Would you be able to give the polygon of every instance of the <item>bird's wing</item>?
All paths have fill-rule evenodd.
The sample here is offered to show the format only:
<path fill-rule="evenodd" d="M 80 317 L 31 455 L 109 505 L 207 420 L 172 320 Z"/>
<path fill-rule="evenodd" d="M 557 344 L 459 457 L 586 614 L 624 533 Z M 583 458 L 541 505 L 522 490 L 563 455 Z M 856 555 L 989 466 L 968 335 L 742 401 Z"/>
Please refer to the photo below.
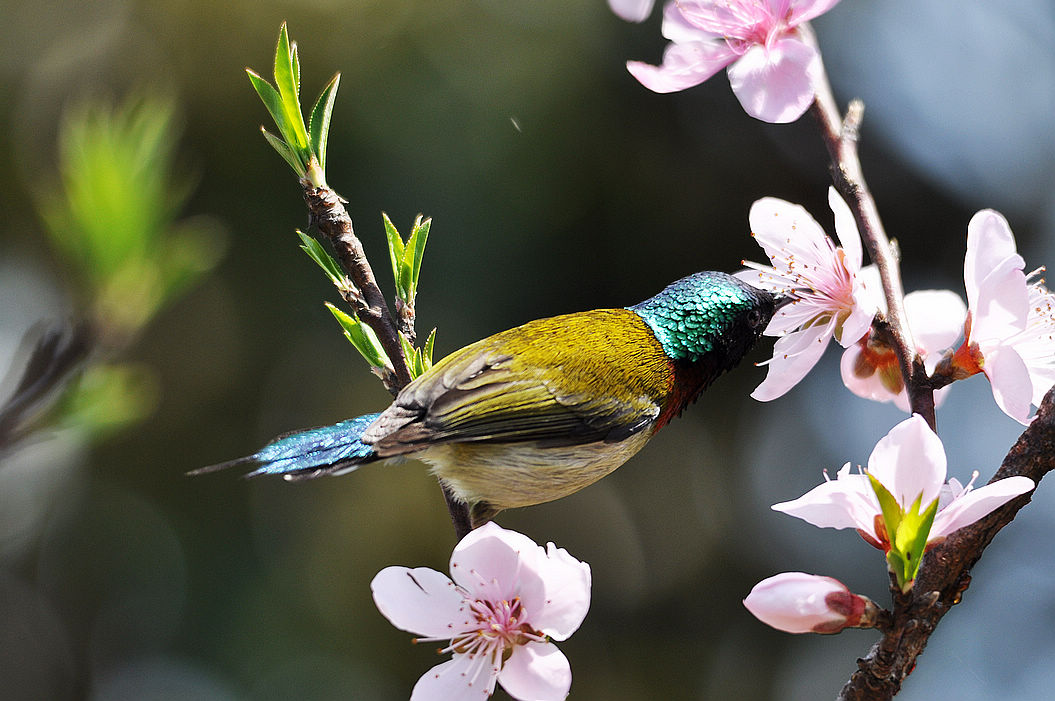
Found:
<path fill-rule="evenodd" d="M 474 344 L 452 354 L 406 388 L 363 437 L 382 454 L 411 452 L 426 444 L 474 441 L 507 442 L 536 441 L 557 446 L 603 441 L 617 442 L 650 426 L 662 410 L 661 403 L 671 373 L 661 350 L 643 324 L 612 334 L 612 319 L 585 317 L 581 314 L 540 320 Z M 591 315 L 609 313 L 622 322 L 633 321 L 625 310 L 602 310 Z"/>

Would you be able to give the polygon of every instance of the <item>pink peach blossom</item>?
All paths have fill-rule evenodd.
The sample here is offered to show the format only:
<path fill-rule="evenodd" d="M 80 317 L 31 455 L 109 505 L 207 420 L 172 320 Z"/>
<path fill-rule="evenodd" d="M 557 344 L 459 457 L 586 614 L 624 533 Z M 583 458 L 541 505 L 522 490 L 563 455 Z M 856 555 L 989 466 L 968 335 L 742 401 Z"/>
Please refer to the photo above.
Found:
<path fill-rule="evenodd" d="M 736 275 L 754 285 L 793 297 L 794 302 L 782 307 L 774 316 L 765 330 L 765 335 L 778 336 L 766 378 L 752 394 L 756 400 L 769 401 L 783 395 L 802 379 L 819 360 L 829 341 L 833 338 L 844 347 L 850 347 L 867 333 L 880 303 L 877 275 L 873 284 L 862 272 L 862 243 L 851 212 L 833 188 L 829 190 L 829 203 L 835 215 L 835 228 L 841 245 L 837 246 L 804 208 L 776 198 L 765 198 L 754 202 L 749 215 L 752 234 L 771 260 L 772 267 L 748 261 L 742 263 L 750 269 Z"/>
<path fill-rule="evenodd" d="M 660 67 L 632 60 L 627 63 L 628 70 L 647 88 L 660 93 L 679 91 L 700 84 L 726 66 L 732 90 L 748 114 L 766 122 L 785 123 L 798 119 L 813 102 L 816 84 L 822 73 L 821 57 L 807 22 L 831 9 L 840 0 L 678 0 L 665 5 L 662 32 L 670 41 Z M 649 14 L 651 3 L 628 0 L 609 0 L 618 15 L 638 22 Z"/>
<path fill-rule="evenodd" d="M 1033 281 L 1023 273 L 1025 263 L 1017 251 L 1015 240 L 1006 219 L 994 210 L 982 210 L 969 222 L 964 274 L 968 303 L 968 318 L 965 328 L 965 341 L 949 362 L 963 377 L 982 371 L 989 379 L 995 400 L 1002 411 L 1023 424 L 1028 424 L 1031 404 L 1038 405 L 1055 381 L 1055 297 L 1038 281 Z"/>
<path fill-rule="evenodd" d="M 886 551 L 891 547 L 890 537 L 883 526 L 883 516 L 878 499 L 869 479 L 869 474 L 892 495 L 903 512 L 908 512 L 917 501 L 921 512 L 938 500 L 938 509 L 926 541 L 929 546 L 986 515 L 1011 499 L 1032 489 L 1035 485 L 1031 479 L 1019 476 L 1002 479 L 977 489 L 972 489 L 973 478 L 966 488 L 954 479 L 946 483 L 946 455 L 941 441 L 920 416 L 915 414 L 893 428 L 876 446 L 868 460 L 867 473 L 851 473 L 849 462 L 840 469 L 835 480 L 828 479 L 796 500 L 775 504 L 772 508 L 823 528 L 855 528 L 869 544 Z"/>
<path fill-rule="evenodd" d="M 433 668 L 418 680 L 411 697 L 412 701 L 453 701 L 488 698 L 498 682 L 512 697 L 525 701 L 559 701 L 567 696 L 572 679 L 569 661 L 550 640 L 565 640 L 579 627 L 590 605 L 591 568 L 550 543 L 545 550 L 525 536 L 489 523 L 466 535 L 453 551 L 450 564 L 451 578 L 428 568 L 387 567 L 376 575 L 370 586 L 379 611 L 398 628 L 420 635 L 416 642 L 450 641 L 440 652 L 453 654 L 452 659 Z"/>
<path fill-rule="evenodd" d="M 891 402 L 907 413 L 910 408 L 899 363 L 893 349 L 871 330 L 843 352 L 840 368 L 844 385 L 859 397 L 882 402 Z M 914 338 L 916 352 L 923 360 L 928 373 L 932 373 L 942 357 L 942 352 L 952 346 L 958 339 L 962 330 L 967 310 L 962 298 L 950 290 L 922 290 L 908 293 L 904 299 L 905 313 Z M 877 290 L 880 283 L 875 267 L 869 267 L 861 270 L 866 279 L 874 272 L 874 282 L 866 281 L 867 285 Z M 937 389 L 934 396 L 936 407 L 940 406 L 952 386 Z M 880 296 L 881 310 L 885 311 L 885 300 Z"/>

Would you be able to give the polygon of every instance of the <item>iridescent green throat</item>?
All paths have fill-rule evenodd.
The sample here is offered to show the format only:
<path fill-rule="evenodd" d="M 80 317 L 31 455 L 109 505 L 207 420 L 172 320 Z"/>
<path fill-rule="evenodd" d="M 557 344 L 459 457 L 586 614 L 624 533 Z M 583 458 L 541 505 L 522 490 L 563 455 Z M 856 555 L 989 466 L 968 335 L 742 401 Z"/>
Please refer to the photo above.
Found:
<path fill-rule="evenodd" d="M 741 332 L 738 320 L 755 309 L 764 309 L 768 305 L 767 321 L 772 312 L 772 297 L 766 292 L 757 289 L 728 274 L 708 271 L 694 274 L 673 283 L 652 298 L 627 308 L 638 314 L 652 330 L 667 356 L 676 361 L 697 362 L 714 351 L 742 345 L 727 335 Z M 755 338 L 741 339 L 747 347 Z M 737 354 L 732 363 L 740 360 Z"/>

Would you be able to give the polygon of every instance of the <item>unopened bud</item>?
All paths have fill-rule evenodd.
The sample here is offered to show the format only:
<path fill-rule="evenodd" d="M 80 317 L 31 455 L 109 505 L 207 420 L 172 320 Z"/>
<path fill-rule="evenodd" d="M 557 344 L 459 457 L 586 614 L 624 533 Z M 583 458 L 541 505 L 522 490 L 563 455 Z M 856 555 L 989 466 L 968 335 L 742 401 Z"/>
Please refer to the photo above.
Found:
<path fill-rule="evenodd" d="M 848 627 L 874 627 L 879 610 L 870 599 L 850 592 L 846 586 L 833 578 L 797 572 L 789 572 L 776 575 L 756 584 L 743 603 L 754 616 L 771 627 L 790 633 L 836 633 Z"/>

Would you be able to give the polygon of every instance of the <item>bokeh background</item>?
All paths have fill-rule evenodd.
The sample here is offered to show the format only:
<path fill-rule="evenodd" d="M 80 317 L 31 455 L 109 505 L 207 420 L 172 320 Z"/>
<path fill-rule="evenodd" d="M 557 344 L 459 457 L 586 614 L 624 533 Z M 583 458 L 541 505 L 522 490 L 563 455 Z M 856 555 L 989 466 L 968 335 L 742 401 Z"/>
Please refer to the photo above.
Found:
<path fill-rule="evenodd" d="M 747 212 L 754 199 L 772 195 L 803 204 L 827 227 L 825 152 L 808 118 L 787 127 L 760 123 L 744 115 L 722 75 L 684 94 L 655 96 L 625 73 L 626 59 L 660 60 L 659 13 L 641 26 L 623 23 L 599 0 L 323 0 L 246 2 L 41 0 L 4 6 L 0 39 L 0 371 L 20 364 L 19 341 L 37 320 L 74 318 L 86 311 L 81 279 L 47 237 L 46 200 L 59 187 L 59 129 L 85 101 L 119 105 L 131 97 L 160 94 L 173 104 L 174 170 L 191 188 L 176 217 L 199 223 L 218 261 L 122 344 L 118 359 L 136 369 L 137 420 L 110 430 L 66 419 L 0 458 L 0 699 L 402 699 L 437 657 L 378 615 L 367 587 L 374 573 L 390 563 L 444 569 L 454 540 L 437 485 L 417 462 L 295 485 L 223 474 L 187 479 L 187 470 L 245 454 L 278 433 L 380 409 L 388 399 L 321 304 L 337 294 L 295 244 L 306 219 L 296 180 L 256 130 L 267 116 L 242 71 L 247 64 L 268 75 L 278 26 L 285 19 L 300 47 L 304 95 L 311 100 L 336 69 L 343 73 L 330 139 L 328 179 L 343 196 L 378 273 L 387 284 L 380 211 L 405 228 L 419 211 L 434 218 L 418 299 L 419 330 L 438 327 L 437 357 L 486 335 L 540 316 L 640 301 L 676 278 L 700 269 L 735 270 L 742 258 L 763 258 L 748 235 Z M 500 524 L 564 547 L 594 568 L 593 605 L 583 628 L 561 647 L 573 663 L 575 699 L 812 699 L 833 697 L 876 636 L 860 630 L 829 637 L 784 635 L 757 623 L 739 603 L 755 581 L 783 570 L 801 570 L 838 577 L 857 591 L 888 602 L 883 558 L 851 533 L 817 530 L 767 508 L 801 494 L 846 461 L 865 462 L 875 442 L 903 417 L 893 407 L 860 401 L 841 387 L 835 350 L 804 383 L 780 400 L 763 405 L 747 397 L 765 372 L 746 361 L 615 475 L 563 501 L 501 515 Z M 973 212 L 989 206 L 1007 215 L 1029 266 L 1055 260 L 1055 11 L 1048 0 L 985 3 L 846 0 L 815 24 L 838 97 L 866 99 L 863 162 L 888 230 L 901 244 L 907 288 L 961 287 L 965 229 Z M 1055 682 L 1055 512 L 1047 483 L 977 567 L 963 604 L 944 620 L 900 698 L 1044 699 Z M 1021 429 L 996 409 L 984 379 L 958 384 L 938 416 L 953 476 L 988 478 Z M 766 358 L 767 341 L 748 360 Z"/>

